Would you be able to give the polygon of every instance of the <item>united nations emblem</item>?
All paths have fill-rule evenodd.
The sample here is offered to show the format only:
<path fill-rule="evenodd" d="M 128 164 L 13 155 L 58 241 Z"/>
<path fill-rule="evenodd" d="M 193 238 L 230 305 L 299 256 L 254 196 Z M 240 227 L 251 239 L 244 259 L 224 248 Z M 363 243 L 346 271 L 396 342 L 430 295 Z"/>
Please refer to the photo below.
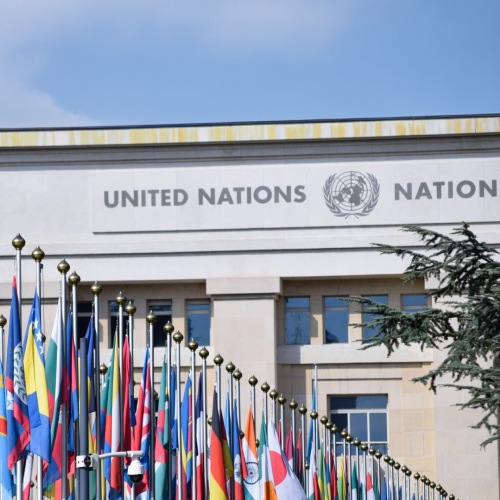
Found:
<path fill-rule="evenodd" d="M 326 181 L 324 187 L 324 196 L 325 202 L 330 211 L 336 216 L 346 218 L 353 216 L 357 218 L 367 216 L 373 211 L 378 201 L 380 192 L 380 186 L 376 178 L 371 174 L 365 174 L 353 171 L 349 171 L 341 174 L 332 174 Z"/>

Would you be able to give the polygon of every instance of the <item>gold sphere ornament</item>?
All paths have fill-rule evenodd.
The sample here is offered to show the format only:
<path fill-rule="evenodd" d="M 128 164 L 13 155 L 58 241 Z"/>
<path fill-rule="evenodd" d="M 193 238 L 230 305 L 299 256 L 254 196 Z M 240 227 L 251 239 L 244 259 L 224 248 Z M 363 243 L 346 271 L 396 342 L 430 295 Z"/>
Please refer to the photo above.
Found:
<path fill-rule="evenodd" d="M 130 316 L 134 316 L 136 312 L 136 308 L 132 302 L 133 301 L 129 301 L 125 308 L 125 312 Z"/>
<path fill-rule="evenodd" d="M 410 477 L 412 473 L 412 472 L 411 470 L 407 468 L 406 473 L 405 471 L 406 476 Z"/>
<path fill-rule="evenodd" d="M 270 394 L 271 399 L 276 400 L 278 396 L 278 392 L 274 389 L 273 390 L 272 389 L 270 393 L 269 396 Z"/>
<path fill-rule="evenodd" d="M 373 447 L 370 447 L 368 451 L 368 452 L 371 456 L 375 455 L 376 451 Z"/>
<path fill-rule="evenodd" d="M 310 417 L 314 420 L 316 420 L 318 417 L 318 413 L 314 410 L 310 413 Z"/>
<path fill-rule="evenodd" d="M 292 398 L 291 402 L 289 404 L 290 409 L 295 410 L 298 406 L 297 402 Z"/>
<path fill-rule="evenodd" d="M 177 331 L 174 335 L 173 338 L 176 343 L 179 344 L 183 341 L 184 337 L 183 336 L 180 332 L 181 331 Z"/>
<path fill-rule="evenodd" d="M 455 496 L 452 494 L 449 496 L 450 500 L 455 500 Z"/>
<path fill-rule="evenodd" d="M 407 469 L 406 465 L 403 465 L 401 469 L 401 470 L 403 473 L 404 474 L 406 473 Z"/>
<path fill-rule="evenodd" d="M 348 434 L 346 430 L 347 429 L 344 429 L 340 432 L 340 437 L 341 435 L 342 439 L 345 439 L 346 438 Z"/>
<path fill-rule="evenodd" d="M 5 317 L 0 312 L 0 327 L 3 328 L 4 328 L 7 323 L 7 321 Z"/>
<path fill-rule="evenodd" d="M 353 438 L 349 433 L 347 437 L 346 436 L 346 440 L 349 444 L 350 443 L 353 441 Z"/>
<path fill-rule="evenodd" d="M 427 479 L 425 475 L 424 474 L 421 478 L 422 482 L 425 484 Z"/>
<path fill-rule="evenodd" d="M 256 446 L 258 448 L 260 444 L 260 440 L 258 439 L 255 440 Z"/>
<path fill-rule="evenodd" d="M 91 292 L 94 296 L 98 296 L 101 294 L 102 290 L 102 287 L 96 280 L 92 286 L 91 284 L 90 290 L 91 288 Z"/>
<path fill-rule="evenodd" d="M 326 424 L 326 428 L 331 431 L 332 427 L 333 427 L 333 423 L 330 421 L 329 420 Z"/>
<path fill-rule="evenodd" d="M 123 307 L 126 303 L 127 299 L 122 293 L 121 290 L 118 295 L 115 300 L 115 301 L 118 305 L 119 306 Z"/>
<path fill-rule="evenodd" d="M 249 384 L 253 387 L 255 387 L 258 382 L 258 380 L 253 374 L 249 379 Z"/>
<path fill-rule="evenodd" d="M 81 280 L 80 276 L 75 272 L 77 271 L 73 271 L 73 272 L 68 278 L 68 282 L 73 286 L 78 286 Z"/>
<path fill-rule="evenodd" d="M 356 437 L 353 443 L 356 447 L 359 447 L 361 445 L 361 441 Z"/>
<path fill-rule="evenodd" d="M 328 421 L 327 417 L 325 416 L 323 416 L 323 418 L 322 416 L 320 420 L 321 424 L 322 424 L 326 426 L 326 425 Z"/>
<path fill-rule="evenodd" d="M 60 273 L 65 275 L 70 270 L 70 266 L 66 261 L 64 258 L 57 266 L 57 270 L 58 269 Z"/>
<path fill-rule="evenodd" d="M 362 451 L 365 452 L 368 450 L 368 445 L 365 443 L 364 442 L 361 446 Z"/>
<path fill-rule="evenodd" d="M 19 232 L 13 240 L 12 239 L 12 244 L 15 249 L 18 250 L 22 250 L 24 247 L 26 243 L 26 242 Z"/>
<path fill-rule="evenodd" d="M 235 369 L 236 368 L 234 364 L 230 361 L 226 366 L 226 371 L 229 373 L 233 373 Z"/>
<path fill-rule="evenodd" d="M 339 430 L 337 426 L 335 424 L 334 422 L 331 429 L 333 434 L 337 434 Z"/>
<path fill-rule="evenodd" d="M 375 452 L 375 456 L 379 461 L 382 456 L 382 454 L 378 449 L 376 453 Z"/>
<path fill-rule="evenodd" d="M 243 439 L 245 435 L 243 431 L 240 430 L 240 438 Z"/>
<path fill-rule="evenodd" d="M 384 462 L 387 463 L 391 462 L 390 461 L 390 456 L 386 455 L 384 458 Z"/>
<path fill-rule="evenodd" d="M 267 382 L 264 382 L 261 387 L 261 390 L 265 393 L 266 393 L 270 390 L 270 386 L 269 385 Z"/>
<path fill-rule="evenodd" d="M 307 412 L 307 408 L 302 404 L 299 409 L 299 413 L 302 415 L 305 415 Z"/>
<path fill-rule="evenodd" d="M 430 482 L 430 488 L 435 489 L 436 487 L 436 486 L 435 482 Z"/>
<path fill-rule="evenodd" d="M 238 369 L 236 369 L 233 374 L 233 378 L 238 381 L 242 378 L 242 374 L 240 370 Z"/>
<path fill-rule="evenodd" d="M 224 361 L 220 354 L 218 354 L 214 359 L 214 363 L 218 366 L 222 365 L 223 361 Z"/>
<path fill-rule="evenodd" d="M 151 325 L 153 325 L 155 324 L 157 320 L 157 316 L 154 314 L 152 310 L 150 310 L 146 317 L 147 322 Z"/>
<path fill-rule="evenodd" d="M 156 390 L 154 390 L 154 400 L 157 401 L 159 400 L 159 396 Z"/>
<path fill-rule="evenodd" d="M 448 495 L 448 494 L 444 489 L 442 492 L 442 495 L 445 499 Z"/>
<path fill-rule="evenodd" d="M 401 467 L 400 463 L 398 462 L 397 461 L 394 465 L 394 468 L 397 470 L 399 470 Z"/>
<path fill-rule="evenodd" d="M 32 481 L 30 481 L 30 488 L 34 488 L 35 483 Z"/>
<path fill-rule="evenodd" d="M 279 404 L 283 406 L 283 404 L 284 406 L 286 402 L 286 398 L 282 395 L 284 394 L 281 394 L 278 399 Z"/>
<path fill-rule="evenodd" d="M 305 465 L 305 469 L 308 470 L 309 470 L 310 467 L 309 462 L 306 461 Z"/>
<path fill-rule="evenodd" d="M 420 475 L 417 471 L 414 475 L 414 478 L 417 480 L 419 480 L 421 476 Z"/>
<path fill-rule="evenodd" d="M 174 331 L 174 327 L 170 321 L 169 321 L 164 325 L 163 329 L 164 331 L 167 335 L 171 335 Z"/>
<path fill-rule="evenodd" d="M 99 368 L 100 374 L 102 375 L 106 375 L 107 371 L 108 371 L 108 367 L 103 363 L 102 363 Z"/>
<path fill-rule="evenodd" d="M 207 421 L 210 426 L 212 425 L 212 417 L 209 417 Z"/>
<path fill-rule="evenodd" d="M 207 347 L 202 347 L 202 348 L 199 352 L 200 357 L 203 359 L 207 359 L 209 355 L 209 351 L 205 348 Z"/>
<path fill-rule="evenodd" d="M 191 340 L 188 344 L 188 348 L 193 352 L 195 352 L 196 351 L 198 347 L 198 343 L 193 339 L 191 339 Z"/>
<path fill-rule="evenodd" d="M 32 254 L 32 258 L 36 261 L 34 262 L 41 262 L 45 256 L 45 254 L 38 244 L 37 247 L 33 250 Z"/>
<path fill-rule="evenodd" d="M 436 488 L 437 491 L 441 493 L 443 489 L 441 485 L 439 483 Z"/>
<path fill-rule="evenodd" d="M 395 461 L 392 457 L 389 462 L 389 464 L 392 468 L 395 464 Z"/>

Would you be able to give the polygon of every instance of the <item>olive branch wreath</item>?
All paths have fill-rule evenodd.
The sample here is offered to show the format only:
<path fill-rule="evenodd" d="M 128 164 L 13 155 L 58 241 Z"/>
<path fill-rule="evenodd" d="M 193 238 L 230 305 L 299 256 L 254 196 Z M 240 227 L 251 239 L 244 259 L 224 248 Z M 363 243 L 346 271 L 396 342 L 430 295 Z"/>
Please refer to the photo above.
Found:
<path fill-rule="evenodd" d="M 336 174 L 331 175 L 326 181 L 324 187 L 324 196 L 326 205 L 335 216 L 340 217 L 348 218 L 349 216 L 362 217 L 369 215 L 374 209 L 378 201 L 380 193 L 380 186 L 376 178 L 371 174 L 366 173 L 366 175 L 372 186 L 372 194 L 369 201 L 365 206 L 361 212 L 355 213 L 348 213 L 344 212 L 335 204 L 331 189 L 336 177 Z"/>

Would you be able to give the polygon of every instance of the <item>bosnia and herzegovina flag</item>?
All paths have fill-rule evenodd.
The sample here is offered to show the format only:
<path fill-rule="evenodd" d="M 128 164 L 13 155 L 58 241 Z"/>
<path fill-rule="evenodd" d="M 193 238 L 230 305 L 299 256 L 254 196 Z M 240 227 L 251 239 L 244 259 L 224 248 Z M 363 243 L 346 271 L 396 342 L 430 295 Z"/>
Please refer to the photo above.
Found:
<path fill-rule="evenodd" d="M 8 461 L 8 467 L 11 471 L 15 466 L 16 462 L 27 454 L 26 448 L 30 440 L 30 426 L 24 372 L 22 350 L 16 282 L 15 276 L 13 282 L 11 308 L 10 314 L 7 356 L 6 379 L 5 384 L 7 392 L 7 422 L 8 430 L 7 439 Z"/>
<path fill-rule="evenodd" d="M 228 500 L 224 459 L 222 445 L 222 433 L 219 408 L 218 410 L 217 392 L 214 390 L 213 405 L 211 435 L 210 458 L 210 500 Z"/>
<path fill-rule="evenodd" d="M 192 419 L 193 415 L 192 410 L 192 395 L 191 371 L 187 379 L 181 407 L 181 446 L 182 468 L 182 476 L 183 498 L 188 498 L 188 484 L 191 480 L 193 471 L 193 454 L 192 431 Z"/>
<path fill-rule="evenodd" d="M 49 463 L 51 456 L 51 450 L 50 419 L 45 368 L 45 364 L 41 325 L 40 305 L 38 293 L 35 288 L 35 295 L 27 326 L 23 349 L 23 356 L 29 419 L 31 432 L 31 439 L 29 445 L 30 452 L 39 456 Z"/>

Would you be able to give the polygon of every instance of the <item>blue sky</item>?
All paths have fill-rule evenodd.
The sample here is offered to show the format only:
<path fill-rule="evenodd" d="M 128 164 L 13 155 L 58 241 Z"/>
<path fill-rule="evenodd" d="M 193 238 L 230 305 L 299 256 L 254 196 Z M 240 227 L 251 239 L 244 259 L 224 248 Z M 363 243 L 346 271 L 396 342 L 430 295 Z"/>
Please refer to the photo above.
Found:
<path fill-rule="evenodd" d="M 0 0 L 0 128 L 185 123 L 406 116 L 411 115 L 465 114 L 500 112 L 500 0 L 139 0 Z"/>

